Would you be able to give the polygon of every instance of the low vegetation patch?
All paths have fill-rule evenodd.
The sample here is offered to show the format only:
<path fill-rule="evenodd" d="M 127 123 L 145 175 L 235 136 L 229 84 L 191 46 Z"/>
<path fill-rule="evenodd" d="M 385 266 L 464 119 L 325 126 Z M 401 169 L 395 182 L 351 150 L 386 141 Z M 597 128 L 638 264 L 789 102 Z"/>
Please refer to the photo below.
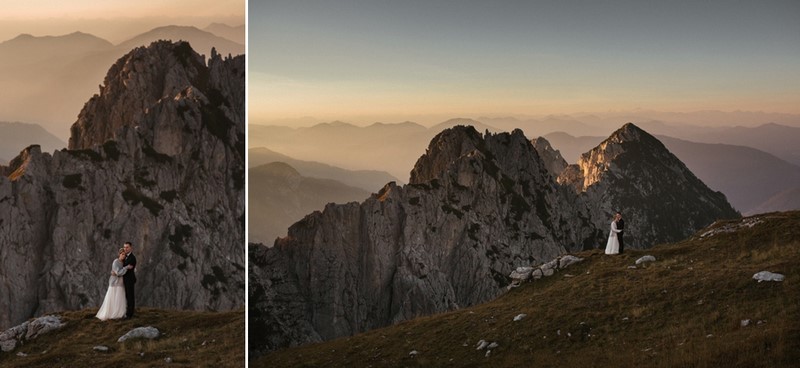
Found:
<path fill-rule="evenodd" d="M 165 310 L 149 308 L 137 308 L 136 318 L 129 320 L 100 321 L 94 317 L 97 308 L 57 313 L 66 324 L 60 329 L 40 336 L 9 353 L 0 352 L 0 367 L 138 367 L 245 367 L 245 314 L 243 309 L 227 312 L 204 312 Z M 118 344 L 117 339 L 132 329 L 144 326 L 154 326 L 163 334 L 155 340 L 133 340 Z M 105 352 L 94 350 L 95 345 L 109 347 Z"/>

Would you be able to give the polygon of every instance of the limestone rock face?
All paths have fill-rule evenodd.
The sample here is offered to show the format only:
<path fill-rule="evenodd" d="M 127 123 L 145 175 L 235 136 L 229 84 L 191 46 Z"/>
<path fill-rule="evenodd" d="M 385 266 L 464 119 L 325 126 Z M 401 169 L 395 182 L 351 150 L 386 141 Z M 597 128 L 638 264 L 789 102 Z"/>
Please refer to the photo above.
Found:
<path fill-rule="evenodd" d="M 546 138 L 541 137 L 532 140 L 533 145 L 540 157 L 542 157 L 545 166 L 553 177 L 557 177 L 567 168 L 568 164 L 559 151 L 554 149 Z"/>
<path fill-rule="evenodd" d="M 327 205 L 323 211 L 312 213 L 289 229 L 288 236 L 278 240 L 272 248 L 256 244 L 250 245 L 250 317 L 255 326 L 271 326 L 251 329 L 256 352 L 357 333 L 405 320 L 487 301 L 499 295 L 510 281 L 507 275 L 518 267 L 546 261 L 592 240 L 595 234 L 576 213 L 575 202 L 571 202 L 548 173 L 530 142 L 521 132 L 481 135 L 471 127 L 460 126 L 445 131 L 435 137 L 412 171 L 410 184 L 403 187 L 390 183 L 361 204 Z"/>
<path fill-rule="evenodd" d="M 112 262 L 124 241 L 132 241 L 137 259 L 137 305 L 168 308 L 225 310 L 243 305 L 244 273 L 244 56 L 223 59 L 214 53 L 207 62 L 186 43 L 157 42 L 147 47 L 137 48 L 117 61 L 110 69 L 99 94 L 87 102 L 72 128 L 69 148 L 50 155 L 33 146 L 27 148 L 6 167 L 0 166 L 0 273 L 0 329 L 51 311 L 99 307 L 105 294 Z"/>
<path fill-rule="evenodd" d="M 741 217 L 727 201 L 723 194 L 711 190 L 700 180 L 656 138 L 628 122 L 597 147 L 582 155 L 578 163 L 565 169 L 559 177 L 558 182 L 573 189 L 581 200 L 585 202 L 595 227 L 602 230 L 607 235 L 610 229 L 611 217 L 615 211 L 621 211 L 625 220 L 624 238 L 627 248 L 647 248 L 660 243 L 681 240 L 718 219 L 735 218 Z"/>

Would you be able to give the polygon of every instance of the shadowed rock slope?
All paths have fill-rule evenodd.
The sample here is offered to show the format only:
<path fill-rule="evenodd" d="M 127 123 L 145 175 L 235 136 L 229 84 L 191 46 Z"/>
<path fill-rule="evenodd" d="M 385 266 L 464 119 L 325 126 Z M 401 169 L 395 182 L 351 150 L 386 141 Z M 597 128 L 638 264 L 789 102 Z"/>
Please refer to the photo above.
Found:
<path fill-rule="evenodd" d="M 124 241 L 132 241 L 138 261 L 137 305 L 182 309 L 225 310 L 244 304 L 244 254 L 241 247 L 244 241 L 244 56 L 224 59 L 214 53 L 207 62 L 185 42 L 173 43 L 162 41 L 133 50 L 112 65 L 98 94 L 87 102 L 73 127 L 68 149 L 49 154 L 41 152 L 39 146 L 28 147 L 6 167 L 0 167 L 0 275 L 4 281 L 0 288 L 0 327 L 6 327 L 42 313 L 99 306 L 106 290 L 111 262 Z"/>

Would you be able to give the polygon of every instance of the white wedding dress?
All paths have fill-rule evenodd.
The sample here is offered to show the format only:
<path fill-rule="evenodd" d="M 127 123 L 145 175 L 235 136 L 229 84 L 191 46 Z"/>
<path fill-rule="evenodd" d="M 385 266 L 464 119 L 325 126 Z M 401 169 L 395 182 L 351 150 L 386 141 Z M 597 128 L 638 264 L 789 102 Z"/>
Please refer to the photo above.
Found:
<path fill-rule="evenodd" d="M 619 253 L 619 242 L 618 238 L 617 233 L 622 232 L 616 228 L 616 221 L 612 221 L 611 225 L 611 229 L 607 244 L 605 250 L 605 254 L 613 255 Z"/>
<path fill-rule="evenodd" d="M 112 264 L 112 269 L 118 276 L 111 275 L 109 281 L 109 286 L 103 302 L 96 316 L 101 320 L 116 319 L 125 317 L 127 306 L 124 284 L 122 275 L 126 274 L 127 268 L 123 267 L 123 263 L 116 258 Z"/>

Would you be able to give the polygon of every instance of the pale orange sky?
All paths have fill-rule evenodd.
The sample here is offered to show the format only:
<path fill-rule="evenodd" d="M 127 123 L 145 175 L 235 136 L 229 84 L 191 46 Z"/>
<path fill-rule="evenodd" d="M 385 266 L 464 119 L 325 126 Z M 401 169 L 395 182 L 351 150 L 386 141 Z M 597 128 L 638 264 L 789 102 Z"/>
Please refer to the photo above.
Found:
<path fill-rule="evenodd" d="M 427 125 L 445 117 L 531 115 L 639 109 L 683 112 L 706 110 L 800 113 L 800 4 L 797 0 L 731 1 L 724 0 L 643 2 L 626 0 L 586 1 L 509 0 L 495 2 L 475 0 L 452 2 L 421 0 L 387 1 L 270 0 L 250 2 L 248 10 L 249 115 L 251 123 L 273 123 L 310 116 L 322 121 L 340 120 L 358 124 L 412 120 Z"/>
<path fill-rule="evenodd" d="M 220 22 L 233 26 L 244 25 L 245 0 L 173 0 L 169 1 L 155 0 L 72 0 L 68 1 L 50 0 L 29 0 L 20 2 L 5 1 L 0 12 L 0 42 L 10 39 L 22 33 L 27 33 L 36 36 L 61 35 L 79 31 L 92 34 L 115 43 L 121 42 L 130 37 L 156 27 L 166 25 L 192 25 L 202 28 L 213 22 Z"/>

